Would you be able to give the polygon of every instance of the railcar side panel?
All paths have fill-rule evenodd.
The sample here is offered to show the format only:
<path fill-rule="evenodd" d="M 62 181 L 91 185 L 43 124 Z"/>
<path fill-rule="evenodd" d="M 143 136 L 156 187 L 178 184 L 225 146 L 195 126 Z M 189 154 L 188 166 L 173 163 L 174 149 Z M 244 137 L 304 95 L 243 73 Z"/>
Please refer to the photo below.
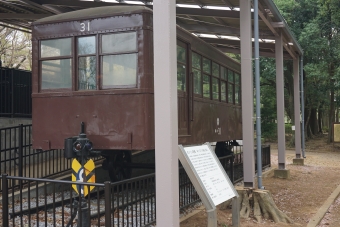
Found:
<path fill-rule="evenodd" d="M 95 149 L 143 150 L 149 149 L 155 145 L 151 135 L 153 130 L 152 126 L 153 117 L 152 108 L 148 109 L 153 103 L 153 96 L 150 94 L 117 94 L 114 95 L 75 96 L 40 98 L 34 98 L 33 105 L 37 107 L 33 109 L 33 114 L 40 117 L 33 119 L 33 125 L 44 125 L 44 127 L 33 127 L 33 139 L 36 149 L 62 149 L 64 146 L 64 139 L 78 135 L 80 132 L 80 123 L 85 122 L 87 136 L 93 143 Z M 59 107 L 68 107 L 61 109 Z"/>

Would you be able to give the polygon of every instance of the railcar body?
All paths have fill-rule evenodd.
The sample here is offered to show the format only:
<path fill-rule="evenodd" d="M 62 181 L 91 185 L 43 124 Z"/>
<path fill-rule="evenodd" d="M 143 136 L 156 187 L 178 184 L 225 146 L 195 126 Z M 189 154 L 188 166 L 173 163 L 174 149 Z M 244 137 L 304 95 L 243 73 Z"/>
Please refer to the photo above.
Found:
<path fill-rule="evenodd" d="M 81 10 L 49 17 L 36 21 L 32 26 L 33 62 L 32 96 L 33 102 L 32 120 L 33 124 L 33 148 L 38 149 L 64 149 L 64 139 L 78 135 L 80 130 L 80 123 L 84 121 L 87 137 L 92 141 L 94 149 L 106 152 L 148 150 L 154 149 L 154 83 L 153 56 L 153 31 L 152 10 L 139 6 L 113 6 Z M 179 143 L 185 145 L 219 141 L 226 141 L 242 139 L 240 64 L 193 35 L 177 26 L 177 59 Z"/>

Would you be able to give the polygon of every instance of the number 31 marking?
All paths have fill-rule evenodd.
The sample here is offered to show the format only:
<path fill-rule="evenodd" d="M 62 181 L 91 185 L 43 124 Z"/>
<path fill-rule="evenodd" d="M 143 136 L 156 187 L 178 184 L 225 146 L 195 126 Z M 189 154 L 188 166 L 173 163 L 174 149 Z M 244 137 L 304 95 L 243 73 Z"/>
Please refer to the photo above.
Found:
<path fill-rule="evenodd" d="M 85 23 L 80 23 L 80 31 L 83 32 L 87 30 L 88 31 L 90 31 L 90 22 L 87 22 L 87 27 Z"/>

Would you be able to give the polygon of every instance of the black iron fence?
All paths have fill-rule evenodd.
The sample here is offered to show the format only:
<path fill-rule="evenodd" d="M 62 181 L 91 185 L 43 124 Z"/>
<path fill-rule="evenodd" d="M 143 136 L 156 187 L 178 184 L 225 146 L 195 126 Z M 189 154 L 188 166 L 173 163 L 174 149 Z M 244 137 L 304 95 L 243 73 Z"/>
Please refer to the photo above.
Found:
<path fill-rule="evenodd" d="M 9 68 L 0 67 L 0 117 L 31 117 L 32 111 L 32 98 L 31 100 L 32 87 L 31 85 L 32 75 L 30 71 L 27 71 Z"/>
<path fill-rule="evenodd" d="M 19 126 L 2 128 L 0 130 L 0 167 L 1 173 L 6 173 L 12 176 L 26 177 L 31 178 L 46 178 L 60 174 L 71 169 L 71 160 L 65 159 L 63 150 L 51 150 L 45 151 L 32 149 L 31 135 L 32 125 L 24 125 L 20 124 Z M 20 187 L 19 182 L 14 181 L 9 184 L 10 187 Z"/>
<path fill-rule="evenodd" d="M 94 183 L 86 183 L 44 179 L 13 177 L 2 174 L 2 211 L 0 214 L 3 226 L 91 226 L 145 226 L 155 222 L 155 175 L 151 174 L 136 178 L 115 183 L 107 182 L 102 184 Z M 28 182 L 29 188 L 15 192 L 7 187 L 12 181 Z M 94 187 L 92 191 L 84 197 L 77 194 L 73 188 L 74 187 L 91 189 L 89 188 Z"/>
<path fill-rule="evenodd" d="M 1 215 L 3 226 L 40 226 L 85 226 L 84 222 L 89 222 L 93 226 L 152 226 L 156 220 L 155 208 L 156 204 L 155 195 L 155 173 L 114 183 L 106 182 L 102 184 L 94 183 L 83 183 L 66 181 L 20 177 L 7 176 L 7 174 L 2 174 L 2 185 L 0 189 L 2 190 L 2 211 Z M 200 201 L 199 197 L 195 189 L 183 168 L 179 168 L 179 202 L 181 210 Z M 222 165 L 232 182 L 237 182 L 242 180 L 243 174 L 243 152 L 236 152 L 236 155 L 221 157 L 220 160 Z M 263 168 L 270 166 L 270 147 L 266 146 L 262 148 L 263 164 Z M 79 191 L 91 188 L 95 187 L 83 200 L 74 190 L 75 187 Z M 15 190 L 9 186 L 14 184 L 22 185 L 26 184 L 26 187 L 19 187 L 19 190 Z"/>

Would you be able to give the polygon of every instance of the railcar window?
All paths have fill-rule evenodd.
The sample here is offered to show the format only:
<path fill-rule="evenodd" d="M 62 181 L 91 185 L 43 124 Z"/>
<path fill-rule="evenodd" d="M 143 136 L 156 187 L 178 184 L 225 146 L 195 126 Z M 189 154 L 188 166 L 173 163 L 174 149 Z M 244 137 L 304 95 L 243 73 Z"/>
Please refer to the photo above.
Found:
<path fill-rule="evenodd" d="M 211 85 L 210 87 L 211 79 L 211 60 L 207 59 L 203 57 L 203 73 L 204 71 L 203 80 L 203 97 L 208 98 L 212 97 L 211 96 L 210 93 Z"/>
<path fill-rule="evenodd" d="M 63 39 L 58 39 L 42 40 L 40 43 L 41 72 L 41 89 L 72 89 L 72 75 L 71 71 L 72 67 L 71 52 L 72 48 L 72 42 L 71 38 L 61 38 Z"/>
<path fill-rule="evenodd" d="M 230 103 L 234 103 L 234 92 L 235 94 L 234 89 L 234 72 L 230 70 L 228 70 L 228 102 Z"/>
<path fill-rule="evenodd" d="M 227 100 L 227 74 L 227 70 L 226 68 L 221 66 L 221 72 L 220 70 L 221 78 L 221 101 L 222 101 L 226 102 Z"/>
<path fill-rule="evenodd" d="M 211 61 L 209 59 L 203 58 L 203 71 L 206 73 L 211 74 Z"/>
<path fill-rule="evenodd" d="M 186 91 L 186 70 L 185 65 L 179 64 L 178 62 L 177 67 L 177 89 L 179 90 Z"/>
<path fill-rule="evenodd" d="M 240 97 L 241 99 L 240 95 L 241 97 L 240 90 L 241 90 L 240 87 L 240 75 L 236 73 L 235 74 L 235 102 L 236 104 L 240 104 L 240 100 L 241 102 Z"/>
<path fill-rule="evenodd" d="M 84 57 L 79 57 L 78 68 L 78 90 L 92 90 L 96 89 L 96 57 L 94 56 L 88 56 Z"/>
<path fill-rule="evenodd" d="M 101 49 L 101 53 L 105 55 L 101 57 L 101 69 L 103 77 L 102 80 L 102 85 L 103 89 L 115 87 L 136 87 L 137 83 L 137 37 L 136 32 L 126 32 L 124 33 L 119 33 L 102 35 Z"/>
<path fill-rule="evenodd" d="M 71 54 L 71 38 L 63 38 L 61 39 L 56 39 L 46 40 L 42 40 L 41 43 L 40 54 L 41 58 L 53 57 L 70 56 Z"/>
<path fill-rule="evenodd" d="M 203 97 L 210 98 L 210 76 L 204 74 L 203 79 Z"/>
<path fill-rule="evenodd" d="M 96 37 L 94 36 L 90 36 L 86 37 L 79 37 L 77 40 L 77 47 L 78 56 L 78 90 L 92 90 L 96 89 L 96 59 L 97 59 L 95 55 L 96 54 Z M 93 55 L 95 56 L 83 56 L 85 55 Z"/>
<path fill-rule="evenodd" d="M 125 33 L 120 33 L 104 35 L 102 37 L 102 53 L 116 53 L 123 52 L 136 51 L 137 49 L 137 39 L 136 32 L 127 32 Z"/>
<path fill-rule="evenodd" d="M 227 80 L 227 69 L 225 67 L 221 67 L 221 77 L 223 80 Z"/>
<path fill-rule="evenodd" d="M 192 70 L 194 78 L 193 77 L 194 83 L 194 93 L 200 95 L 202 95 L 202 79 L 201 62 L 201 56 L 195 53 L 192 53 Z"/>
<path fill-rule="evenodd" d="M 42 61 L 41 66 L 41 89 L 52 89 L 71 88 L 72 86 L 72 79 L 71 68 L 72 70 L 71 63 L 71 59 L 61 59 L 59 60 L 50 60 Z"/>
<path fill-rule="evenodd" d="M 219 100 L 219 79 L 218 79 L 220 76 L 220 68 L 218 63 L 212 62 L 212 93 L 213 99 L 218 100 Z"/>
<path fill-rule="evenodd" d="M 96 37 L 94 36 L 89 36 L 87 37 L 79 37 L 78 40 L 78 55 L 82 55 L 95 54 L 96 52 Z"/>
<path fill-rule="evenodd" d="M 137 64 L 137 54 L 133 53 L 134 54 L 111 55 L 107 55 L 102 57 L 103 88 L 108 88 L 116 86 L 136 86 Z"/>
<path fill-rule="evenodd" d="M 213 62 L 212 65 L 212 75 L 216 77 L 220 77 L 219 73 L 220 69 L 219 71 L 219 65 L 217 63 Z"/>
<path fill-rule="evenodd" d="M 192 56 L 192 67 L 193 67 L 197 69 L 201 70 L 201 56 L 195 53 L 193 53 Z"/>
<path fill-rule="evenodd" d="M 177 89 L 182 91 L 186 91 L 186 54 L 186 50 L 184 47 L 177 45 Z"/>
<path fill-rule="evenodd" d="M 213 77 L 212 80 L 212 87 L 213 99 L 218 100 L 219 98 L 219 81 L 218 79 Z"/>
<path fill-rule="evenodd" d="M 221 101 L 226 101 L 226 93 L 227 89 L 226 82 L 225 81 L 221 81 Z"/>

